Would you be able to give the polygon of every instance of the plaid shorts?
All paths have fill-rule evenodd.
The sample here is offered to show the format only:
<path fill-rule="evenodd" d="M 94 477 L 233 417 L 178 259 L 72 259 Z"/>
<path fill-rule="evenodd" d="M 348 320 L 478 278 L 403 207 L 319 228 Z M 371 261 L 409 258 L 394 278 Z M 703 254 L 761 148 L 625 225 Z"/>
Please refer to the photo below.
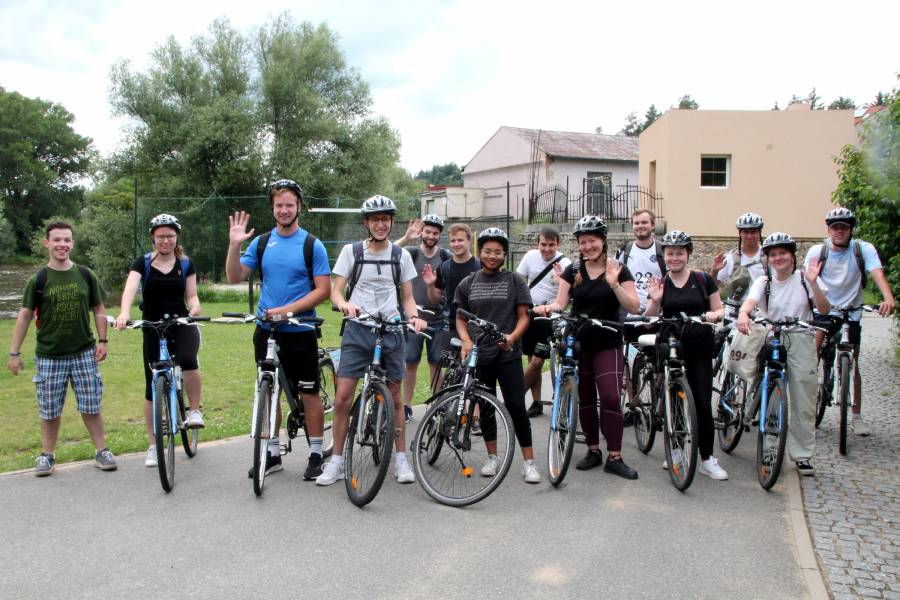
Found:
<path fill-rule="evenodd" d="M 55 419 L 61 415 L 66 395 L 68 382 L 71 379 L 76 399 L 78 412 L 84 414 L 99 414 L 103 388 L 103 382 L 94 357 L 95 350 L 92 346 L 90 349 L 75 355 L 63 357 L 36 357 L 36 373 L 33 380 L 36 385 L 36 395 L 41 419 L 46 420 Z"/>

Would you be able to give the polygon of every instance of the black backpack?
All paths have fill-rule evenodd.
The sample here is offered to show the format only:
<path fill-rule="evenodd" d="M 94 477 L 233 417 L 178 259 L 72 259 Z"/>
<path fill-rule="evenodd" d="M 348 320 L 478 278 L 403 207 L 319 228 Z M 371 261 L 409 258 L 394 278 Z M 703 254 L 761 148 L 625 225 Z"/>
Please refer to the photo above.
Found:
<path fill-rule="evenodd" d="M 34 316 L 36 329 L 40 327 L 39 312 L 39 308 L 42 302 L 43 294 L 48 278 L 48 267 L 44 266 L 37 273 L 34 292 Z M 91 274 L 89 269 L 83 265 L 75 265 L 90 288 Z"/>
<path fill-rule="evenodd" d="M 865 288 L 867 285 L 867 273 L 865 267 L 865 262 L 862 256 L 861 247 L 860 243 L 856 240 L 851 240 L 850 244 L 856 260 L 861 277 L 861 288 Z M 829 239 L 827 239 L 823 242 L 818 259 L 821 265 L 820 275 L 823 272 L 825 263 L 828 257 L 831 243 Z"/>
<path fill-rule="evenodd" d="M 307 231 L 307 236 L 304 242 L 303 252 L 304 264 L 308 274 L 310 286 L 310 291 L 315 290 L 315 285 L 313 271 L 313 253 L 316 237 Z M 269 240 L 271 236 L 271 230 L 261 235 L 257 243 L 256 255 L 260 281 L 262 284 L 263 278 L 262 260 Z"/>
<path fill-rule="evenodd" d="M 631 240 L 625 244 L 625 246 L 619 248 L 617 256 L 622 265 L 627 266 L 629 257 L 635 243 L 635 241 Z M 657 262 L 662 276 L 665 276 L 667 272 L 661 245 L 657 242 L 655 243 Z"/>

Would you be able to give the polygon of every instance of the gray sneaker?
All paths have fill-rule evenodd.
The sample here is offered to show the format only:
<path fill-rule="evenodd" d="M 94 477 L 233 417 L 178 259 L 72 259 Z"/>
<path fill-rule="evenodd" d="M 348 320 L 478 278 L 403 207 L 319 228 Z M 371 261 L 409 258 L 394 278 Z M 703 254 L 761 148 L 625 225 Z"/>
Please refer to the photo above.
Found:
<path fill-rule="evenodd" d="M 106 448 L 102 449 L 97 451 L 95 458 L 95 466 L 100 469 L 106 471 L 117 470 L 117 464 L 113 453 Z"/>
<path fill-rule="evenodd" d="M 36 464 L 34 470 L 34 475 L 38 477 L 44 477 L 53 474 L 55 467 L 55 458 L 53 455 L 42 453 L 36 460 Z"/>

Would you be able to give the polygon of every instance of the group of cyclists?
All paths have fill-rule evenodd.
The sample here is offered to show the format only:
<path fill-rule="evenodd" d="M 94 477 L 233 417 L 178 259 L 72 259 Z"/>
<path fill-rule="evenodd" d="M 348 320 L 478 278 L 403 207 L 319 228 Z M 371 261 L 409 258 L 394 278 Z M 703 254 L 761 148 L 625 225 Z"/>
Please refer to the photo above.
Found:
<path fill-rule="evenodd" d="M 394 406 L 394 476 L 400 484 L 416 481 L 406 454 L 405 430 L 423 349 L 434 377 L 443 352 L 456 337 L 463 361 L 474 347 L 469 325 L 457 309 L 495 324 L 504 335 L 497 344 L 478 349 L 477 377 L 493 394 L 499 385 L 524 461 L 522 479 L 531 484 L 543 479 L 534 458 L 531 420 L 543 413 L 542 370 L 552 332 L 546 317 L 566 310 L 605 322 L 622 322 L 630 315 L 694 316 L 715 324 L 727 315 L 722 293 L 738 311 L 730 316 L 739 332 L 749 333 L 755 311 L 775 320 L 794 317 L 833 330 L 840 325 L 832 309 L 861 306 L 864 283 L 870 276 L 884 297 L 878 311 L 885 317 L 894 311 L 894 300 L 874 246 L 852 237 L 857 218 L 845 208 L 832 209 L 825 218 L 828 239 L 811 248 L 800 265 L 796 240 L 781 231 L 763 237 L 764 219 L 753 212 L 737 218 L 738 249 L 717 254 L 708 271 L 690 267 L 694 245 L 688 232 L 673 230 L 657 241 L 654 213 L 640 208 L 631 216 L 634 239 L 615 249 L 609 247 L 607 226 L 600 216 L 583 216 L 573 227 L 578 250 L 571 259 L 560 252 L 560 234 L 549 226 L 540 231 L 535 249 L 526 253 L 515 271 L 504 270 L 511 247 L 506 231 L 490 226 L 475 236 L 466 223 L 446 226 L 449 251 L 439 247 L 446 222 L 433 213 L 413 222 L 397 242 L 390 241 L 397 210 L 391 198 L 375 195 L 361 205 L 364 240 L 344 246 L 331 270 L 324 244 L 298 224 L 305 198 L 297 182 L 283 178 L 267 190 L 276 227 L 257 236 L 246 211 L 230 215 L 226 276 L 234 284 L 258 273 L 261 285 L 257 316 L 311 317 L 326 299 L 345 316 L 334 399 L 333 448 L 328 462 L 323 457 L 324 414 L 319 392 L 317 332 L 308 327 L 285 325 L 276 330 L 281 365 L 304 406 L 309 447 L 304 479 L 326 486 L 344 478 L 344 443 L 357 384 L 371 362 L 376 335 L 367 317 L 408 320 L 408 335 L 393 330 L 384 334 L 382 360 Z M 105 320 L 92 273 L 83 281 L 68 256 L 72 246 L 70 226 L 67 240 L 55 240 L 48 229 L 51 277 L 43 291 L 37 275 L 29 281 L 10 349 L 9 370 L 21 370 L 20 348 L 34 311 L 52 323 L 38 328 L 38 360 L 51 364 L 35 376 L 45 442 L 34 473 L 45 476 L 53 472 L 55 435 L 68 377 L 73 380 L 79 408 L 98 446 L 98 467 L 116 463 L 96 432 L 101 390 L 95 364 L 105 357 Z M 579 416 L 588 451 L 575 465 L 580 470 L 599 468 L 628 480 L 639 476 L 622 458 L 622 436 L 630 418 L 620 401 L 628 344 L 643 332 L 638 328 L 596 327 L 588 322 L 577 331 Z M 128 327 L 136 292 L 142 290 L 142 319 L 157 320 L 165 315 L 194 316 L 201 312 L 195 267 L 178 242 L 183 228 L 175 217 L 162 213 L 150 220 L 151 253 L 135 258 L 125 283 L 115 328 Z M 789 399 L 788 453 L 802 475 L 814 474 L 817 347 L 823 341 L 800 329 L 782 335 L 787 355 Z M 713 361 L 716 345 L 713 328 L 687 322 L 682 333 L 686 375 L 696 404 L 700 473 L 719 481 L 729 477 L 713 454 Z M 187 326 L 170 328 L 165 334 L 179 361 L 190 406 L 186 426 L 202 429 L 199 329 Z M 53 325 L 60 294 L 50 293 L 64 272 L 69 286 L 82 296 L 76 315 L 80 334 L 78 348 L 49 349 L 45 342 L 66 335 Z M 145 465 L 157 466 L 151 410 L 151 365 L 160 359 L 157 334 L 144 329 L 145 418 L 149 442 Z M 483 417 L 480 432 L 488 453 L 478 475 L 489 478 L 497 474 L 496 429 Z M 853 399 L 853 432 L 866 436 L 857 369 Z M 282 470 L 280 439 L 269 439 L 266 474 Z M 269 324 L 259 322 L 253 336 L 256 360 L 265 358 Z M 851 341 L 857 354 L 860 342 L 860 311 L 851 313 Z M 101 339 L 95 343 L 87 321 L 93 311 Z M 81 375 L 82 362 L 94 364 L 89 376 Z M 63 357 L 65 352 L 66 370 L 54 367 Z M 526 409 L 526 391 L 531 390 L 532 404 Z M 600 444 L 602 432 L 606 448 L 605 462 Z"/>

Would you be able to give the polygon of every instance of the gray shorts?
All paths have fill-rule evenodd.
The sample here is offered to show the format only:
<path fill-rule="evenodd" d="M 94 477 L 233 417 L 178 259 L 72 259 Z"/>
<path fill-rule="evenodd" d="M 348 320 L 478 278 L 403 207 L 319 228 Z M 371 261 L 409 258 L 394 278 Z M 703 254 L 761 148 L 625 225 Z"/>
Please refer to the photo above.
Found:
<path fill-rule="evenodd" d="M 358 379 L 362 378 L 372 360 L 376 336 L 370 328 L 348 320 L 343 335 L 341 345 L 341 357 L 337 377 L 344 378 Z M 405 372 L 405 346 L 404 335 L 397 333 L 386 333 L 383 338 L 382 347 L 382 358 L 381 362 L 389 381 L 398 382 L 403 380 Z"/>
<path fill-rule="evenodd" d="M 423 346 L 427 346 L 427 360 L 430 365 L 436 365 L 440 360 L 442 351 L 447 343 L 448 338 L 442 328 L 441 322 L 436 324 L 429 324 L 429 326 L 435 329 L 432 339 L 428 339 L 421 335 L 417 335 L 412 332 L 409 332 L 405 343 L 406 347 L 405 362 L 409 365 L 420 363 L 423 350 Z"/>

